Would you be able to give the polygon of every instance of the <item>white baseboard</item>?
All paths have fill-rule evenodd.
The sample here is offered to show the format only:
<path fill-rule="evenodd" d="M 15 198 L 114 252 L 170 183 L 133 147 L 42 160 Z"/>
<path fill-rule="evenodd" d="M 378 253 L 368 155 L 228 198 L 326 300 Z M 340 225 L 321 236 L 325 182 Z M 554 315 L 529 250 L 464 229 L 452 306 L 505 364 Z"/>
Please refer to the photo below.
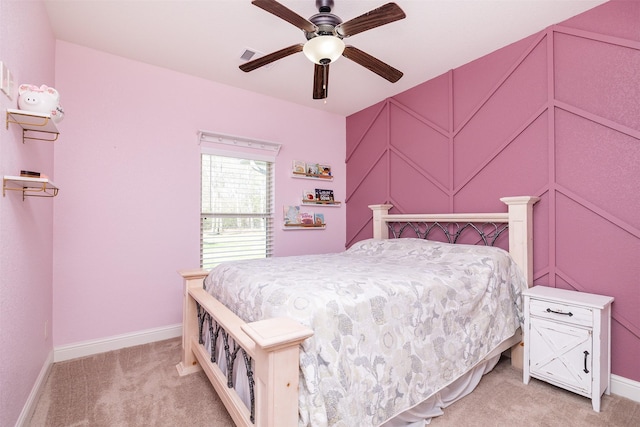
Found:
<path fill-rule="evenodd" d="M 32 416 L 39 398 L 50 372 L 53 361 L 53 351 L 51 351 L 45 361 L 28 397 L 16 423 L 17 427 L 25 426 L 30 420 Z"/>
<path fill-rule="evenodd" d="M 54 362 L 58 362 L 92 355 L 123 348 L 135 346 L 182 336 L 182 324 L 174 325 L 152 329 L 95 340 L 57 347 L 54 348 Z"/>
<path fill-rule="evenodd" d="M 611 377 L 611 393 L 634 401 L 636 402 L 640 402 L 640 382 L 628 379 L 627 378 L 612 374 Z"/>

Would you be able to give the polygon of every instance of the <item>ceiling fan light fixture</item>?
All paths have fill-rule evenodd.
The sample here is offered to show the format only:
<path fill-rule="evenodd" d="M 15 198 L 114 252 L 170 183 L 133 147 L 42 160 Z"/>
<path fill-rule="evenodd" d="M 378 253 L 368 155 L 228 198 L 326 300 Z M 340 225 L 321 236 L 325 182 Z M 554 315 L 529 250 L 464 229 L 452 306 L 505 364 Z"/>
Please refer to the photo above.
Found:
<path fill-rule="evenodd" d="M 331 35 L 321 35 L 312 38 L 306 42 L 303 48 L 303 52 L 309 60 L 317 64 L 325 65 L 338 59 L 342 54 L 345 48 L 345 43 L 338 37 Z"/>

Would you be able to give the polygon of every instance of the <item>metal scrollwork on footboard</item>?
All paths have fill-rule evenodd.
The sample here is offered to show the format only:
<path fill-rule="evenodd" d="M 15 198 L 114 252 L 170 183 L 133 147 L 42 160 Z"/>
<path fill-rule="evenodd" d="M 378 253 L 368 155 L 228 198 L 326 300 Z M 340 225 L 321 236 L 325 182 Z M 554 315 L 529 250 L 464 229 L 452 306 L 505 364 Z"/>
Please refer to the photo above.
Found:
<path fill-rule="evenodd" d="M 462 223 L 449 222 L 445 223 L 437 222 L 388 222 L 387 224 L 390 234 L 393 238 L 412 237 L 430 240 L 436 240 L 436 234 L 439 234 L 446 239 L 446 242 L 454 244 L 459 242 L 465 231 L 470 231 L 473 236 L 471 244 L 482 244 L 486 246 L 495 246 L 496 241 L 505 230 L 508 230 L 508 223 L 497 223 L 493 222 L 479 223 L 474 223 L 470 222 Z"/>
<path fill-rule="evenodd" d="M 205 345 L 204 335 L 203 333 L 205 324 L 208 324 L 208 331 L 210 339 L 210 359 L 212 363 L 217 363 L 218 336 L 222 335 L 222 343 L 226 365 L 226 370 L 224 371 L 226 375 L 228 388 L 234 388 L 233 381 L 233 373 L 235 361 L 239 351 L 242 355 L 246 370 L 249 389 L 250 405 L 250 421 L 255 424 L 255 400 L 254 387 L 255 383 L 251 357 L 247 353 L 241 346 L 236 343 L 213 317 L 196 302 L 198 322 L 198 341 L 200 345 Z M 230 345 L 230 339 L 233 346 Z"/>

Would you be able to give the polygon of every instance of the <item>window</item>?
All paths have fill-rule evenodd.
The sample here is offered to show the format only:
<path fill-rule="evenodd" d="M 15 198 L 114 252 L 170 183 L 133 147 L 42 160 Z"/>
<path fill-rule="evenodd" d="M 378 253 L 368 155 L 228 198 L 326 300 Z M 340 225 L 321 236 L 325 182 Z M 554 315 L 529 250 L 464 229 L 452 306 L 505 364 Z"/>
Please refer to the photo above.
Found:
<path fill-rule="evenodd" d="M 272 253 L 273 215 L 273 162 L 253 159 L 247 154 L 244 158 L 202 153 L 201 158 L 201 268 L 210 269 L 224 261 L 263 258 L 270 257 Z"/>

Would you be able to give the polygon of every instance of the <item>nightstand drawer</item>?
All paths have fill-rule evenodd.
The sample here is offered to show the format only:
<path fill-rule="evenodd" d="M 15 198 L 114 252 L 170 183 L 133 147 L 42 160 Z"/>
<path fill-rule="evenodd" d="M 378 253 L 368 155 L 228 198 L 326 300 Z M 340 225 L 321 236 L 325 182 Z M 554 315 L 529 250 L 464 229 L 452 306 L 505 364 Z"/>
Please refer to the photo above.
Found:
<path fill-rule="evenodd" d="M 564 304 L 559 302 L 531 299 L 530 304 L 530 314 L 537 317 L 588 327 L 592 326 L 593 322 L 593 316 L 592 309 L 573 305 Z"/>

